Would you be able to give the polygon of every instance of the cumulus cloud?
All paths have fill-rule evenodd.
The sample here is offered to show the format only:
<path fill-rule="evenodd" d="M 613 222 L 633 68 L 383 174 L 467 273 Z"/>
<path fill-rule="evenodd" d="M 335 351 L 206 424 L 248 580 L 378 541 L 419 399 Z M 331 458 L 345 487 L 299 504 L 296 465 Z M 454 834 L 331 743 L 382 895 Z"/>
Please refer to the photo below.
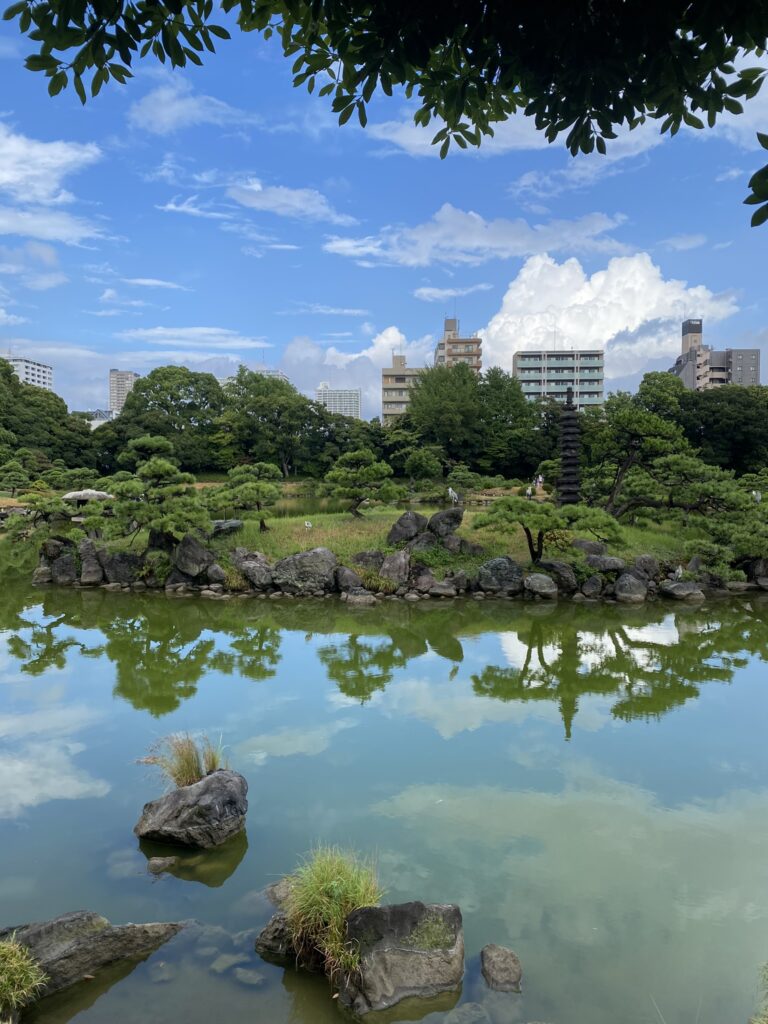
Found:
<path fill-rule="evenodd" d="M 142 341 L 149 344 L 171 347 L 201 348 L 209 350 L 220 349 L 245 350 L 272 347 L 262 338 L 242 336 L 234 330 L 217 327 L 160 327 L 132 329 L 121 332 L 116 336 L 124 339 Z"/>
<path fill-rule="evenodd" d="M 6 326 L 19 324 L 25 322 L 25 318 L 8 313 L 1 305 L 0 307 L 0 326 Z"/>
<path fill-rule="evenodd" d="M 616 253 L 624 250 L 624 246 L 609 235 L 625 221 L 623 216 L 592 213 L 575 220 L 556 220 L 533 225 L 523 219 L 509 220 L 501 218 L 489 222 L 475 212 L 461 210 L 446 202 L 428 222 L 411 227 L 399 226 L 385 227 L 379 234 L 358 238 L 333 236 L 324 245 L 325 251 L 355 259 L 365 265 L 385 264 L 417 267 L 440 263 L 458 265 L 477 265 L 493 259 L 505 259 L 561 250 Z"/>
<path fill-rule="evenodd" d="M 427 302 L 436 302 L 464 296 L 478 292 L 487 291 L 493 287 L 488 283 L 480 283 L 475 285 L 466 287 L 446 288 L 432 287 L 426 286 L 417 288 L 413 293 L 414 297 Z"/>
<path fill-rule="evenodd" d="M 132 127 L 158 135 L 168 135 L 183 129 L 204 124 L 220 126 L 259 124 L 262 120 L 257 115 L 235 108 L 225 102 L 210 96 L 195 93 L 191 84 L 175 75 L 173 79 L 155 88 L 130 107 L 127 120 Z"/>
<path fill-rule="evenodd" d="M 484 365 L 498 365 L 511 371 L 514 351 L 553 348 L 553 341 L 564 347 L 577 349 L 606 348 L 606 377 L 616 378 L 645 369 L 650 360 L 664 358 L 672 361 L 679 352 L 679 323 L 687 316 L 702 317 L 710 322 L 723 320 L 737 311 L 736 301 L 731 294 L 716 294 L 703 286 L 689 286 L 684 281 L 665 278 L 646 252 L 611 259 L 605 269 L 588 276 L 577 259 L 571 258 L 559 263 L 549 255 L 537 255 L 528 259 L 508 288 L 500 309 L 480 333 L 483 340 Z"/>
<path fill-rule="evenodd" d="M 295 219 L 330 223 L 339 226 L 350 226 L 358 223 L 354 217 L 336 211 L 325 196 L 317 190 L 310 188 L 292 188 L 285 186 L 265 186 L 257 178 L 251 178 L 238 185 L 234 185 L 227 190 L 227 195 L 242 205 L 253 209 Z"/>
<path fill-rule="evenodd" d="M 101 158 L 101 150 L 94 144 L 59 141 L 43 142 L 14 132 L 5 124 L 0 121 L 0 191 L 9 194 L 13 199 L 26 203 L 42 204 L 59 203 L 71 200 L 72 196 L 61 187 L 64 178 L 93 164 Z"/>

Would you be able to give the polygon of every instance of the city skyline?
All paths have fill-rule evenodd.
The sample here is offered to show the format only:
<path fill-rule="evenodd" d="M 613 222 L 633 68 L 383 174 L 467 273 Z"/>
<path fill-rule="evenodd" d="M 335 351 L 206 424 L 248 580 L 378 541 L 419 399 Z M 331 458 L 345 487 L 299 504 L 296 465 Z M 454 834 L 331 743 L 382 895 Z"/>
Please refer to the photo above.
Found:
<path fill-rule="evenodd" d="M 768 91 L 710 133 L 683 129 L 675 139 L 660 136 L 652 121 L 609 142 L 607 155 L 570 157 L 561 142 L 549 146 L 525 117 L 512 118 L 477 153 L 453 151 L 441 162 L 401 97 L 376 99 L 367 128 L 339 125 L 323 100 L 291 87 L 289 67 L 270 45 L 239 34 L 227 46 L 227 58 L 175 73 L 145 67 L 123 88 L 111 83 L 84 110 L 71 89 L 51 99 L 39 77 L 23 69 L 23 46 L 11 24 L 0 24 L 0 66 L 11 101 L 0 116 L 0 349 L 56 366 L 57 390 L 74 409 L 104 405 L 104 378 L 110 366 L 144 373 L 172 361 L 227 377 L 241 364 L 268 363 L 310 394 L 321 380 L 362 391 L 364 417 L 378 413 L 381 371 L 396 349 L 413 365 L 431 365 L 444 318 L 460 318 L 464 334 L 481 336 L 484 367 L 500 365 L 511 372 L 514 348 L 606 348 L 607 390 L 634 387 L 643 371 L 668 369 L 679 351 L 679 322 L 688 317 L 704 317 L 713 349 L 764 347 L 768 335 L 761 267 L 766 229 L 752 229 L 742 200 L 759 155 L 755 134 L 768 115 Z"/>

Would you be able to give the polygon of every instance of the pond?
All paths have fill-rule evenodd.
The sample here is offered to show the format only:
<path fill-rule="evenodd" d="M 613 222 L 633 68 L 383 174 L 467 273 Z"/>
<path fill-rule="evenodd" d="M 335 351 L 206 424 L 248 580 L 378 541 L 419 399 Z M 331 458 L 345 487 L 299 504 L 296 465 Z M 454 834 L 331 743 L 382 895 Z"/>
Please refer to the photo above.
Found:
<path fill-rule="evenodd" d="M 768 603 L 761 596 L 698 608 L 522 605 L 508 602 L 385 603 L 373 609 L 348 609 L 337 601 L 206 601 L 88 591 L 36 591 L 7 581 L 0 596 L 0 925 L 40 920 L 74 909 L 95 909 L 115 922 L 196 919 L 204 928 L 182 934 L 131 972 L 117 971 L 41 1005 L 29 1018 L 41 1024 L 146 1024 L 151 1021 L 251 1020 L 273 1024 L 333 1024 L 342 1018 L 323 980 L 261 963 L 252 951 L 253 934 L 272 913 L 261 891 L 321 840 L 374 854 L 388 898 L 460 903 L 464 918 L 468 966 L 460 1002 L 483 1002 L 493 1024 L 696 1024 L 745 1024 L 756 1005 L 760 965 L 768 958 L 768 682 Z M 181 729 L 222 737 L 231 765 L 250 780 L 247 838 L 213 855 L 185 856 L 175 876 L 152 877 L 131 830 L 144 802 L 162 792 L 162 784 L 135 762 L 155 739 Z M 479 951 L 487 941 L 513 947 L 524 965 L 521 995 L 490 994 L 479 973 Z M 449 1020 L 450 1000 L 427 1007 L 427 1024 Z"/>

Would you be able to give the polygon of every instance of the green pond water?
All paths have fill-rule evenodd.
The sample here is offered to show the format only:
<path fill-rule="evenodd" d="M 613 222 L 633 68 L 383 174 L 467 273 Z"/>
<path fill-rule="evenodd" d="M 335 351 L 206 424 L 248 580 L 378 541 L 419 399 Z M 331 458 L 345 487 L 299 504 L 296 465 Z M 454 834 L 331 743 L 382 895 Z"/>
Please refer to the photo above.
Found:
<path fill-rule="evenodd" d="M 323 979 L 261 963 L 253 951 L 253 935 L 272 913 L 261 892 L 318 841 L 340 843 L 375 855 L 388 900 L 458 902 L 464 918 L 468 968 L 459 1002 L 483 1003 L 493 1024 L 745 1024 L 757 1005 L 759 968 L 768 958 L 768 602 L 759 596 L 698 608 L 521 605 L 515 602 L 383 604 L 373 609 L 348 609 L 340 602 L 172 599 L 156 596 L 32 589 L 6 580 L 0 595 L 0 926 L 45 919 L 73 909 L 95 909 L 115 922 L 194 919 L 201 923 L 131 970 L 123 968 L 40 1005 L 28 1018 L 40 1024 L 254 1021 L 269 1024 L 331 1024 L 342 1019 Z M 146 857 L 162 850 L 140 848 L 131 831 L 144 802 L 162 792 L 162 783 L 135 762 L 155 739 L 179 729 L 221 736 L 231 764 L 250 781 L 247 837 L 209 855 L 184 855 L 175 876 L 153 877 L 146 871 Z M 479 951 L 487 941 L 510 945 L 524 963 L 523 992 L 518 996 L 489 993 L 479 973 Z M 444 1022 L 456 1000 L 449 999 L 385 1017 Z"/>

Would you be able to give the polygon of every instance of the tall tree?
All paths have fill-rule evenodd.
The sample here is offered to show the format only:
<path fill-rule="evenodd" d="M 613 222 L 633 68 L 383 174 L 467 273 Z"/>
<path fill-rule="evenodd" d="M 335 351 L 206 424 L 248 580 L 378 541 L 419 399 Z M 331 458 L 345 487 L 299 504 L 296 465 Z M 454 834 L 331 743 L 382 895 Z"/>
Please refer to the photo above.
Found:
<path fill-rule="evenodd" d="M 482 428 L 479 399 L 479 380 L 477 375 L 468 365 L 460 363 L 450 367 L 438 366 L 428 368 L 419 374 L 410 392 L 410 419 L 423 441 L 441 446 L 450 461 L 461 461 L 473 465 L 482 447 Z"/>
<path fill-rule="evenodd" d="M 395 496 L 396 489 L 391 482 L 392 470 L 386 463 L 376 460 L 374 453 L 366 449 L 361 449 L 341 456 L 333 469 L 326 474 L 325 480 L 334 496 L 351 502 L 349 510 L 356 517 L 361 517 L 360 506 L 367 500 L 389 500 Z"/>

